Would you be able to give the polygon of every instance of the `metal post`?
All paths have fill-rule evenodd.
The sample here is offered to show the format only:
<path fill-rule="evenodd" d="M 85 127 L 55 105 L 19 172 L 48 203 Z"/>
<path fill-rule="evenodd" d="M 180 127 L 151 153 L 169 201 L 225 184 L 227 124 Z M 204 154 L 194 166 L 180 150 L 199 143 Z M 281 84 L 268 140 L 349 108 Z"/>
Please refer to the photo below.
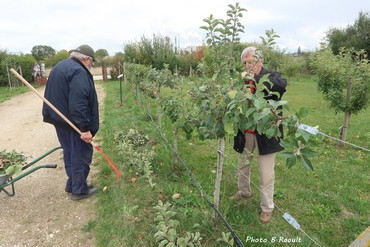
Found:
<path fill-rule="evenodd" d="M 122 107 L 122 78 L 123 74 L 121 74 L 117 77 L 120 79 L 120 104 Z"/>
<path fill-rule="evenodd" d="M 347 132 L 348 128 L 348 124 L 350 116 L 350 112 L 347 110 L 346 109 L 345 113 L 343 126 L 342 127 L 340 139 L 343 141 L 347 140 L 346 139 Z M 346 101 L 346 105 L 348 105 L 350 103 L 351 93 L 353 78 L 354 77 L 349 77 L 348 81 L 347 90 Z M 342 145 L 344 145 L 343 142 Z"/>
<path fill-rule="evenodd" d="M 6 67 L 8 78 L 8 82 L 10 91 L 12 92 L 12 87 L 9 71 L 8 64 L 6 61 Z"/>

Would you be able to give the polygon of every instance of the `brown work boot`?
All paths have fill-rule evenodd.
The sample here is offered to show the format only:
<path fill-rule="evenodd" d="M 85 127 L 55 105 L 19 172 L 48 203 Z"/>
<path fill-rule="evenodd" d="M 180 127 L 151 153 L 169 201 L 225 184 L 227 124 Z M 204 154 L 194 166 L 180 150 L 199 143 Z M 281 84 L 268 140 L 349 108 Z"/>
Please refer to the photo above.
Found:
<path fill-rule="evenodd" d="M 271 220 L 272 216 L 272 212 L 262 212 L 260 216 L 260 221 L 263 223 L 267 223 Z"/>
<path fill-rule="evenodd" d="M 230 197 L 229 199 L 232 200 L 240 200 L 244 198 L 248 198 L 252 197 L 252 193 L 249 195 L 241 195 L 240 192 L 237 192 L 237 193 Z"/>

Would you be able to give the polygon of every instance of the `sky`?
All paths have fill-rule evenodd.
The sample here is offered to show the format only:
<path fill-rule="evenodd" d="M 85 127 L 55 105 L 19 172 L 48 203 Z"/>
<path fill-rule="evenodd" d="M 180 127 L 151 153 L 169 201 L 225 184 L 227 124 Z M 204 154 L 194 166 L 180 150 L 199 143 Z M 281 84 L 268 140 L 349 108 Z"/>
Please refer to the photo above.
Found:
<path fill-rule="evenodd" d="M 89 44 L 94 50 L 101 49 L 106 49 L 111 56 L 123 51 L 125 44 L 140 41 L 141 37 L 152 38 L 153 34 L 167 36 L 180 48 L 202 45 L 206 34 L 200 27 L 207 24 L 202 20 L 212 15 L 217 19 L 227 19 L 226 13 L 229 8 L 228 5 L 238 3 L 247 10 L 240 19 L 244 27 L 244 32 L 241 36 L 241 42 L 260 42 L 260 36 L 265 37 L 265 31 L 273 29 L 281 37 L 276 40 L 277 46 L 290 52 L 296 52 L 299 46 L 302 51 L 312 51 L 320 47 L 320 43 L 330 28 L 344 28 L 354 23 L 360 12 L 370 12 L 370 1 L 366 0 L 244 0 L 237 1 L 215 0 L 189 0 L 185 1 L 167 0 L 108 0 L 100 1 L 62 0 L 58 1 L 48 0 L 1 0 L 0 31 L 0 50 L 5 50 L 10 53 L 17 53 L 30 54 L 33 46 L 44 45 L 52 47 L 56 51 L 73 49 L 83 44 Z"/>

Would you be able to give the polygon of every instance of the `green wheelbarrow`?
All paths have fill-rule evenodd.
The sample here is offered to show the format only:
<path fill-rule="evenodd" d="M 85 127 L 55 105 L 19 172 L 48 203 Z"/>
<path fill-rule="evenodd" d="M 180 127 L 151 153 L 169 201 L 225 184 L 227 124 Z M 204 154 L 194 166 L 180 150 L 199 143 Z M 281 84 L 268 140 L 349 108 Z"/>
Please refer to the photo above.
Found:
<path fill-rule="evenodd" d="M 55 168 L 58 166 L 55 164 L 45 164 L 39 165 L 28 170 L 27 171 L 26 169 L 30 167 L 39 161 L 55 151 L 62 148 L 61 146 L 52 149 L 31 162 L 22 167 L 22 171 L 26 170 L 25 172 L 22 173 L 14 178 L 8 176 L 10 175 L 0 175 L 0 192 L 4 191 L 8 196 L 14 196 L 15 192 L 14 183 L 19 180 L 39 169 L 42 168 Z M 11 191 L 7 191 L 4 187 L 11 186 Z"/>

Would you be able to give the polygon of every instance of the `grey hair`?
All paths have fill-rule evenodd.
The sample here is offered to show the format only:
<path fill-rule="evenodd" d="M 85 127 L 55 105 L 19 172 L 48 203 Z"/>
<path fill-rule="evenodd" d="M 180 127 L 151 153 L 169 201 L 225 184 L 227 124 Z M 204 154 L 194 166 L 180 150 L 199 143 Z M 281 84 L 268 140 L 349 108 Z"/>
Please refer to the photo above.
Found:
<path fill-rule="evenodd" d="M 87 56 L 79 52 L 75 51 L 74 51 L 70 54 L 70 58 L 75 58 L 79 60 L 82 60 L 87 58 L 90 56 Z"/>
<path fill-rule="evenodd" d="M 242 51 L 241 56 L 241 60 L 243 63 L 243 59 L 244 57 L 249 55 L 253 53 L 255 57 L 255 58 L 257 61 L 262 59 L 263 57 L 262 51 L 256 48 L 256 47 L 251 46 L 246 48 Z"/>

